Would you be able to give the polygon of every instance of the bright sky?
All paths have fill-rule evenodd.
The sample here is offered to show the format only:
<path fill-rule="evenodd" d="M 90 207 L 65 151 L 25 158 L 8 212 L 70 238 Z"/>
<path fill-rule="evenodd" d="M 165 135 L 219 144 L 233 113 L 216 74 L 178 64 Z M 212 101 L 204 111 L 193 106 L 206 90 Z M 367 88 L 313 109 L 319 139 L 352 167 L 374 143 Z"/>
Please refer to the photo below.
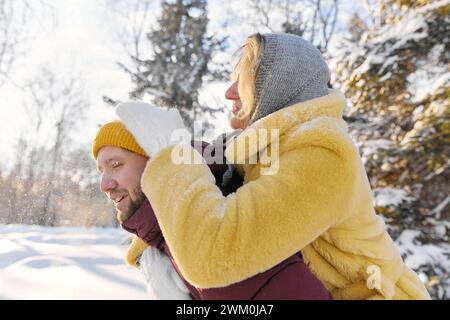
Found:
<path fill-rule="evenodd" d="M 77 0 L 69 0 L 67 1 L 47 1 L 54 9 L 54 27 L 51 27 L 52 20 L 48 18 L 41 19 L 42 27 L 45 33 L 40 33 L 30 44 L 26 58 L 20 60 L 14 75 L 17 82 L 22 83 L 36 72 L 36 68 L 43 65 L 62 73 L 79 72 L 83 78 L 91 106 L 89 110 L 89 117 L 81 140 L 87 141 L 95 132 L 95 123 L 102 123 L 111 117 L 112 108 L 107 108 L 102 101 L 102 95 L 110 95 L 120 99 L 126 98 L 130 83 L 128 77 L 116 66 L 115 61 L 125 58 L 116 42 L 110 28 L 113 28 L 112 22 L 105 19 L 105 8 L 101 1 Z M 5 86 L 0 89 L 1 98 L 9 102 L 2 106 L 4 124 L 1 129 L 0 143 L 2 156 L 11 154 L 18 133 L 22 131 L 27 121 L 22 104 L 21 92 L 10 86 Z M 14 112 L 5 112 L 6 108 Z"/>
<path fill-rule="evenodd" d="M 120 100 L 127 100 L 131 82 L 127 74 L 116 65 L 118 61 L 128 63 L 127 57 L 118 39 L 118 33 L 126 22 L 114 13 L 114 9 L 124 5 L 124 1 L 112 0 L 45 0 L 53 8 L 54 19 L 48 14 L 33 25 L 33 39 L 27 46 L 27 54 L 25 58 L 18 60 L 13 77 L 21 85 L 36 72 L 37 68 L 44 65 L 62 74 L 75 73 L 80 74 L 90 105 L 85 126 L 78 137 L 77 142 L 87 144 L 92 140 L 98 125 L 113 119 L 113 108 L 101 101 L 104 95 Z M 27 118 L 23 105 L 23 93 L 13 86 L 5 84 L 0 90 L 0 109 L 3 121 L 0 127 L 0 168 L 7 168 L 13 160 L 13 152 L 19 133 L 26 132 Z M 210 28 L 218 36 L 226 34 L 231 35 L 229 42 L 230 46 L 229 52 L 215 58 L 227 63 L 231 62 L 230 54 L 242 44 L 246 36 L 256 31 L 246 26 L 241 25 L 237 28 L 232 25 L 222 26 L 228 2 L 224 0 L 210 0 L 209 6 Z M 214 83 L 205 88 L 200 96 L 200 100 L 214 107 L 225 104 L 230 106 L 222 96 L 229 83 Z M 217 132 L 229 131 L 227 118 L 224 113 L 215 120 Z M 238 1 L 234 1 L 232 6 L 243 5 Z M 246 11 L 234 8 L 235 12 L 241 13 Z M 152 14 L 156 14 L 158 10 L 151 10 Z M 158 5 L 159 1 L 154 0 L 153 4 Z M 267 30 L 257 30 L 263 32 Z"/>
<path fill-rule="evenodd" d="M 54 23 L 48 13 L 32 28 L 38 28 L 44 32 L 34 32 L 37 36 L 27 45 L 27 57 L 19 60 L 13 75 L 18 83 L 23 83 L 33 75 L 39 66 L 45 65 L 62 73 L 69 73 L 73 71 L 81 74 L 90 103 L 90 107 L 86 124 L 79 139 L 79 143 L 89 143 L 97 129 L 97 125 L 113 119 L 113 108 L 106 105 L 102 100 L 103 94 L 122 101 L 128 99 L 128 92 L 132 86 L 128 75 L 117 66 L 116 61 L 128 63 L 126 55 L 118 40 L 118 32 L 123 21 L 118 21 L 112 6 L 119 2 L 104 0 L 46 0 L 54 9 Z M 10 85 L 0 86 L 0 97 L 3 102 L 0 106 L 3 120 L 0 129 L 0 153 L 2 157 L 0 165 L 4 167 L 12 161 L 13 151 L 19 134 L 26 127 L 27 121 L 23 106 L 21 92 L 16 88 Z M 226 102 L 222 95 L 228 84 L 213 84 L 201 97 L 201 101 L 209 101 L 217 106 L 217 101 Z M 210 15 L 221 15 L 221 9 L 217 6 L 211 6 Z M 227 128 L 226 116 L 222 116 L 218 120 L 223 126 L 223 130 Z"/>

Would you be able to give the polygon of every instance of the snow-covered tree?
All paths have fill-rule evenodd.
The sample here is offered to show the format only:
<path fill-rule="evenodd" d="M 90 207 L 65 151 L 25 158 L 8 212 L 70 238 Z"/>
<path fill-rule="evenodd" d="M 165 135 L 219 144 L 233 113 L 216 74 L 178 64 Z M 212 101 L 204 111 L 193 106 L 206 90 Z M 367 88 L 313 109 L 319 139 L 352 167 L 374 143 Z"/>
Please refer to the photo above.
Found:
<path fill-rule="evenodd" d="M 144 99 L 147 95 L 156 104 L 169 107 L 175 107 L 179 110 L 187 125 L 191 125 L 198 114 L 206 112 L 214 113 L 215 109 L 200 104 L 198 96 L 206 77 L 215 78 L 221 75 L 210 70 L 209 67 L 213 54 L 224 47 L 224 39 L 216 39 L 207 33 L 208 20 L 206 0 L 178 0 L 176 1 L 161 1 L 161 14 L 157 21 L 157 26 L 152 28 L 146 35 L 146 40 L 151 43 L 151 57 L 147 59 L 138 56 L 132 55 L 135 66 L 134 70 L 120 64 L 131 76 L 135 86 L 130 94 L 132 98 Z"/>
<path fill-rule="evenodd" d="M 375 190 L 375 199 L 388 193 L 395 194 L 396 203 L 385 203 L 377 206 L 377 210 L 389 220 L 392 234 L 395 238 L 405 229 L 422 229 L 421 238 L 424 242 L 449 241 L 449 224 L 441 224 L 450 218 L 450 198 L 448 184 L 450 177 L 450 69 L 450 0 L 437 1 L 381 0 L 371 13 L 371 19 L 363 19 L 355 14 L 351 20 L 350 36 L 340 44 L 340 48 L 334 57 L 332 68 L 335 72 L 333 82 L 341 85 L 350 101 L 348 115 L 355 138 L 359 143 L 371 183 Z M 441 278 L 448 278 L 449 274 L 443 274 Z"/>

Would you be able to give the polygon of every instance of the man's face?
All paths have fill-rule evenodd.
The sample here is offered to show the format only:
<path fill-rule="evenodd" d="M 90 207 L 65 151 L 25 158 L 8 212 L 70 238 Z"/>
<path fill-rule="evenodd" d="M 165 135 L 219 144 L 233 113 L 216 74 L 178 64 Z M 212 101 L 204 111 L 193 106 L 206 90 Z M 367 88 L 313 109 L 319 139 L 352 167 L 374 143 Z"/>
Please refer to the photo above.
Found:
<path fill-rule="evenodd" d="M 147 161 L 146 157 L 137 154 L 118 147 L 110 146 L 106 146 L 99 149 L 97 160 L 97 168 L 101 175 L 100 188 L 116 206 L 118 222 L 122 223 L 132 216 L 136 210 L 140 207 L 146 198 L 140 187 L 140 179 L 145 167 Z"/>

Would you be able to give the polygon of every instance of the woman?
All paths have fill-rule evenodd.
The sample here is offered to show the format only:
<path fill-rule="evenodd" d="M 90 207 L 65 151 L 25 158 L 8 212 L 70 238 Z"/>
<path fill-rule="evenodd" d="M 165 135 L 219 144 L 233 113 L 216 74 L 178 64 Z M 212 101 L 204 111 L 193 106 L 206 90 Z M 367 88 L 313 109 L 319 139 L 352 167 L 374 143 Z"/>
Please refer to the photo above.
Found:
<path fill-rule="evenodd" d="M 233 126 L 245 128 L 243 132 L 227 146 L 226 157 L 243 174 L 244 185 L 228 196 L 223 196 L 215 184 L 214 178 L 205 164 L 174 163 L 172 155 L 178 146 L 173 146 L 165 124 L 182 122 L 180 117 L 167 117 L 156 107 L 141 108 L 129 103 L 120 104 L 115 112 L 150 157 L 141 181 L 143 190 L 151 202 L 166 241 L 181 272 L 190 283 L 199 288 L 210 288 L 227 286 L 266 271 L 299 251 L 312 273 L 318 277 L 335 299 L 429 299 L 429 294 L 415 273 L 405 266 L 398 250 L 386 231 L 384 221 L 375 214 L 369 182 L 357 149 L 348 134 L 346 123 L 341 119 L 346 100 L 340 92 L 328 90 L 329 70 L 319 51 L 301 37 L 285 34 L 253 35 L 248 38 L 235 71 L 237 81 L 228 93 L 235 100 Z M 260 135 L 273 132 L 276 139 L 259 140 L 256 145 L 248 142 L 251 137 Z M 267 151 L 278 151 L 279 156 L 268 163 L 260 162 Z M 267 167 L 277 168 L 269 174 L 263 174 Z M 200 154 L 190 149 L 197 158 Z"/>

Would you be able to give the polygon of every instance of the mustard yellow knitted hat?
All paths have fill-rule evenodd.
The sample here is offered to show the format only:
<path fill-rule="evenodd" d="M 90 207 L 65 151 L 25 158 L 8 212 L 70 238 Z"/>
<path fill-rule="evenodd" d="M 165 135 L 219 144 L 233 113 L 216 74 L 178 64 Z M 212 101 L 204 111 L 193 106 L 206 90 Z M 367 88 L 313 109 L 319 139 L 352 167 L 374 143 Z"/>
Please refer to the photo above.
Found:
<path fill-rule="evenodd" d="M 106 124 L 101 127 L 97 133 L 93 143 L 92 151 L 94 159 L 97 160 L 98 152 L 102 147 L 107 146 L 113 146 L 122 148 L 138 154 L 140 155 L 147 156 L 144 150 L 138 145 L 136 141 L 132 135 L 125 127 L 120 121 L 114 121 Z"/>

